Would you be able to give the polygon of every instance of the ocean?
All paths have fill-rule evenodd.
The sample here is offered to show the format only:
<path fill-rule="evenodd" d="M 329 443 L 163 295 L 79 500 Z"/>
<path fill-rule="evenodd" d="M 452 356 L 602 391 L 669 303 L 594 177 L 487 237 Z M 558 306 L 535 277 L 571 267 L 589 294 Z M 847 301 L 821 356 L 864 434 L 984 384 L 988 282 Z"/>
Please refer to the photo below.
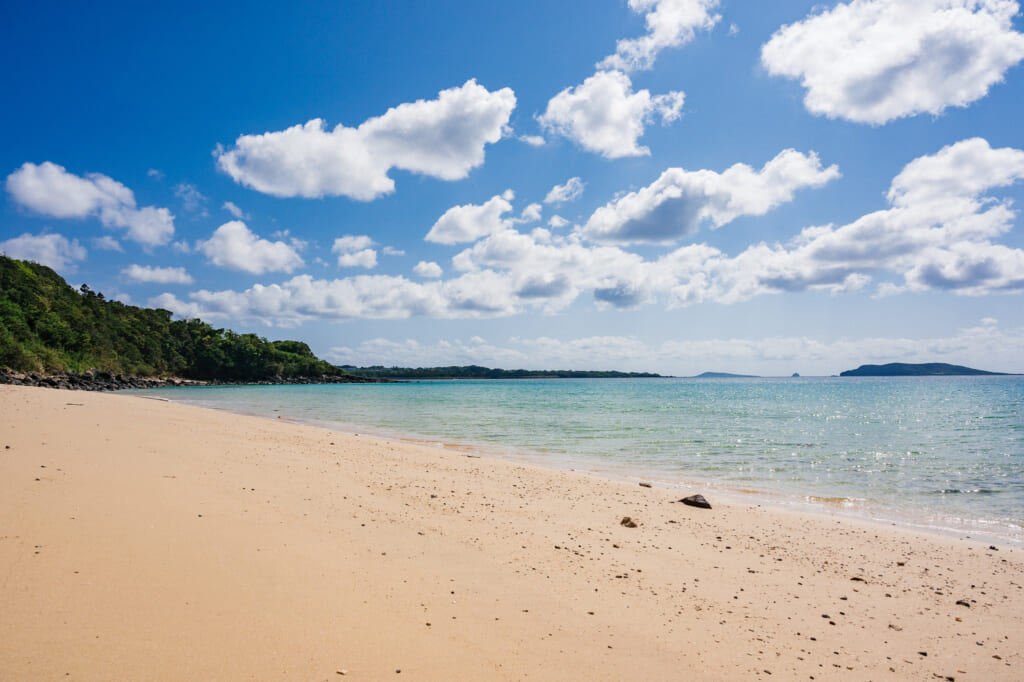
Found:
<path fill-rule="evenodd" d="M 454 446 L 490 455 L 675 487 L 679 490 L 810 511 L 866 517 L 899 525 L 1024 545 L 1024 377 L 805 378 L 665 379 L 554 379 L 420 382 L 392 384 L 184 387 L 135 391 L 183 403 L 303 422 L 346 432 Z"/>

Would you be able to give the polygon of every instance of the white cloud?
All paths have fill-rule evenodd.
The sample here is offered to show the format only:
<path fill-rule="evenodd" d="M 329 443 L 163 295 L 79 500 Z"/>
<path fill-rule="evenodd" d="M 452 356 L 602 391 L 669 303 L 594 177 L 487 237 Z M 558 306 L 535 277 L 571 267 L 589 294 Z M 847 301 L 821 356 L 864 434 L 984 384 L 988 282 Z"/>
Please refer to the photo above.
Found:
<path fill-rule="evenodd" d="M 703 221 L 709 223 L 714 229 L 744 215 L 762 215 L 782 203 L 790 201 L 797 189 L 821 186 L 840 175 L 835 165 L 823 169 L 815 152 L 804 154 L 788 148 L 778 154 L 758 171 L 745 164 L 735 164 L 720 174 L 710 170 L 688 171 L 681 168 L 669 168 L 651 185 L 625 195 L 596 210 L 580 231 L 589 240 L 625 243 L 635 242 L 669 243 L 685 235 L 695 233 Z"/>
<path fill-rule="evenodd" d="M 706 244 L 688 244 L 650 260 L 619 247 L 589 244 L 578 231 L 561 237 L 539 227 L 525 234 L 508 225 L 501 226 L 451 258 L 454 277 L 419 283 L 395 276 L 362 276 L 320 281 L 304 275 L 270 286 L 257 285 L 245 291 L 194 292 L 181 310 L 202 309 L 205 315 L 262 320 L 275 324 L 293 324 L 309 319 L 400 318 L 408 317 L 465 318 L 505 316 L 531 310 L 555 314 L 587 294 L 596 306 L 627 309 L 659 302 L 672 309 L 707 302 L 731 304 L 762 295 L 817 290 L 835 295 L 866 290 L 878 281 L 877 293 L 891 294 L 935 289 L 970 295 L 1024 292 L 1024 251 L 992 241 L 1010 231 L 1016 216 L 1010 201 L 989 195 L 992 190 L 1024 179 L 1024 150 L 991 148 L 984 139 L 968 139 L 911 162 L 892 181 L 889 207 L 865 215 L 845 225 L 808 226 L 786 244 L 758 243 L 733 256 Z M 739 211 L 764 211 L 798 186 L 792 178 L 813 178 L 826 173 L 811 156 L 785 157 L 776 168 L 740 171 L 725 185 L 744 194 L 711 204 L 707 219 L 720 222 Z M 726 174 L 710 174 L 709 186 L 719 188 Z M 436 272 L 427 264 L 414 270 L 422 277 Z M 780 187 L 762 185 L 766 178 L 782 179 Z"/>
<path fill-rule="evenodd" d="M 491 92 L 471 79 L 460 87 L 441 91 L 435 100 L 401 104 L 353 129 L 340 124 L 332 130 L 325 130 L 323 120 L 317 119 L 277 132 L 239 136 L 233 149 L 216 151 L 218 166 L 238 183 L 263 193 L 281 197 L 317 197 L 342 195 L 366 201 L 394 191 L 394 181 L 387 173 L 395 168 L 446 180 L 459 180 L 484 162 L 484 145 L 497 142 L 505 133 L 516 99 L 510 87 Z"/>
<path fill-rule="evenodd" d="M 384 246 L 381 252 L 385 255 L 392 256 L 401 256 L 405 255 L 405 251 L 391 246 Z"/>
<path fill-rule="evenodd" d="M 377 266 L 377 252 L 371 248 L 375 243 L 368 235 L 346 235 L 335 239 L 331 251 L 338 254 L 338 267 L 359 267 L 371 269 Z"/>
<path fill-rule="evenodd" d="M 165 175 L 161 170 L 151 168 L 147 170 L 147 176 L 154 179 L 161 181 L 165 178 Z"/>
<path fill-rule="evenodd" d="M 653 96 L 645 89 L 633 93 L 630 78 L 620 71 L 600 71 L 585 80 L 581 85 L 563 90 L 549 101 L 546 110 L 537 120 L 550 133 L 566 137 L 585 149 L 611 159 L 649 154 L 649 149 L 636 143 L 644 133 L 645 125 L 659 117 L 664 125 L 680 118 L 684 99 L 682 91 Z"/>
<path fill-rule="evenodd" d="M 90 173 L 83 178 L 67 172 L 65 168 L 51 162 L 45 162 L 39 165 L 27 162 L 6 178 L 6 189 L 18 204 L 41 215 L 62 219 L 97 217 L 105 227 L 125 228 L 127 238 L 149 247 L 163 245 L 170 241 L 174 233 L 173 216 L 166 208 L 147 207 L 137 208 L 133 192 L 124 185 L 102 174 Z"/>
<path fill-rule="evenodd" d="M 1014 0 L 918 0 L 898 3 L 891 0 L 854 0 L 780 28 L 762 48 L 761 61 L 770 74 L 798 79 L 806 89 L 805 105 L 811 113 L 863 123 L 883 124 L 890 120 L 925 113 L 938 114 L 950 106 L 964 107 L 986 95 L 992 85 L 1001 81 L 1007 69 L 1024 59 L 1024 35 L 1013 31 L 1012 20 L 1019 8 Z"/>
<path fill-rule="evenodd" d="M 87 254 L 86 249 L 80 245 L 77 239 L 70 240 L 59 234 L 45 234 L 33 235 L 26 233 L 19 236 L 0 242 L 0 252 L 12 258 L 23 260 L 33 261 L 57 270 L 74 271 L 74 262 L 84 260 Z"/>
<path fill-rule="evenodd" d="M 203 216 L 208 215 L 205 206 L 208 199 L 194 185 L 182 182 L 173 187 L 174 194 L 181 200 L 186 211 L 193 213 L 198 213 Z"/>
<path fill-rule="evenodd" d="M 570 224 L 569 221 L 558 215 L 553 215 L 548 221 L 548 225 L 553 228 L 558 229 L 567 225 Z"/>
<path fill-rule="evenodd" d="M 624 39 L 617 42 L 616 53 L 606 58 L 596 65 L 600 69 L 613 69 L 628 71 L 652 68 L 656 56 L 662 49 L 679 46 L 694 40 L 696 30 L 711 30 L 722 17 L 711 12 L 719 5 L 719 0 L 629 0 L 629 6 L 634 12 L 645 14 L 645 21 L 648 33 L 640 38 Z"/>
<path fill-rule="evenodd" d="M 496 195 L 482 205 L 467 205 L 450 207 L 435 223 L 425 237 L 427 241 L 444 244 L 453 244 L 473 241 L 511 225 L 511 220 L 502 217 L 513 210 L 510 202 L 515 198 L 512 190 L 507 190 L 501 195 Z"/>
<path fill-rule="evenodd" d="M 186 271 L 184 267 L 164 267 L 144 266 L 133 264 L 122 270 L 122 274 L 132 281 L 146 283 L 177 284 L 191 284 L 194 280 Z"/>
<path fill-rule="evenodd" d="M 538 203 L 531 203 L 523 209 L 520 218 L 515 222 L 522 223 L 530 223 L 539 221 L 542 216 L 543 207 Z"/>
<path fill-rule="evenodd" d="M 103 236 L 93 239 L 92 242 L 94 248 L 102 250 L 119 252 L 123 252 L 123 249 L 120 243 L 114 238 L 109 235 L 103 235 Z"/>
<path fill-rule="evenodd" d="M 230 201 L 225 201 L 222 208 L 230 213 L 234 217 L 240 220 L 247 219 L 248 216 L 240 209 L 237 205 Z"/>
<path fill-rule="evenodd" d="M 503 343 L 490 343 L 477 338 L 442 340 L 428 345 L 414 340 L 395 341 L 384 338 L 367 339 L 355 347 L 333 347 L 326 357 L 336 362 L 364 366 L 380 364 L 388 366 L 440 366 L 473 364 L 502 368 L 648 371 L 689 376 L 708 370 L 723 370 L 765 375 L 787 376 L 795 370 L 806 376 L 836 373 L 866 363 L 909 362 L 948 362 L 999 371 L 1022 371 L 1019 349 L 1024 345 L 1024 328 L 1003 330 L 993 321 L 983 321 L 977 326 L 958 330 L 948 335 L 922 338 L 880 337 L 825 341 L 805 336 L 742 338 L 694 338 L 653 343 L 634 336 L 600 336 L 562 339 L 550 337 L 511 338 Z"/>
<path fill-rule="evenodd" d="M 209 240 L 197 242 L 196 249 L 205 255 L 211 264 L 256 274 L 277 271 L 290 272 L 303 265 L 303 261 L 293 246 L 282 241 L 273 242 L 257 237 L 242 221 L 231 221 L 218 227 Z"/>
<path fill-rule="evenodd" d="M 420 261 L 413 269 L 414 273 L 422 277 L 434 279 L 439 278 L 443 275 L 443 269 L 438 264 L 434 262 Z"/>
<path fill-rule="evenodd" d="M 554 185 L 542 201 L 546 204 L 554 204 L 557 206 L 566 203 L 574 201 L 580 197 L 584 190 L 585 182 L 584 184 L 579 176 L 571 178 L 561 185 Z"/>
<path fill-rule="evenodd" d="M 528 135 L 520 135 L 518 139 L 523 142 L 531 146 L 537 147 L 542 146 L 547 142 L 542 136 Z"/>

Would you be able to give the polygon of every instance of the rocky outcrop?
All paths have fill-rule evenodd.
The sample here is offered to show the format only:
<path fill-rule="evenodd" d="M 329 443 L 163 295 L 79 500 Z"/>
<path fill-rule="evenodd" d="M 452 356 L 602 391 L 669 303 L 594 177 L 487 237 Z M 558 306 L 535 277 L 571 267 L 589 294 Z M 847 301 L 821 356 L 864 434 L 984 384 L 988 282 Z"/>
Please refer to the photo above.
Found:
<path fill-rule="evenodd" d="M 208 381 L 185 379 L 174 377 L 142 377 L 130 375 L 88 371 L 80 373 L 70 372 L 57 374 L 19 373 L 4 368 L 0 370 L 0 384 L 43 387 L 72 390 L 101 391 L 110 391 L 126 389 L 138 389 L 179 386 L 223 385 L 321 384 L 348 383 L 381 383 L 382 380 L 346 375 L 326 375 L 310 377 L 276 378 L 271 380 L 249 381 Z"/>

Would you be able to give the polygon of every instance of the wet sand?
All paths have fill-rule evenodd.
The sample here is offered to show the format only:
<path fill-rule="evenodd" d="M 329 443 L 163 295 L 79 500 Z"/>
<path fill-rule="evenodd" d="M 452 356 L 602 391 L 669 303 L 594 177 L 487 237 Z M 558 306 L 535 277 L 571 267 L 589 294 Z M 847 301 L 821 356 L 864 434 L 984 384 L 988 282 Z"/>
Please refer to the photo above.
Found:
<path fill-rule="evenodd" d="M 349 435 L 273 420 L 212 411 L 133 396 L 0 386 L 0 680 L 83 679 L 631 680 L 673 679 L 1018 680 L 1024 678 L 1024 552 L 1015 548 L 908 532 L 896 528 L 730 502 L 705 511 L 674 502 L 693 490 L 653 487 L 488 458 L 448 449 Z M 620 525 L 626 515 L 638 522 L 636 529 Z"/>

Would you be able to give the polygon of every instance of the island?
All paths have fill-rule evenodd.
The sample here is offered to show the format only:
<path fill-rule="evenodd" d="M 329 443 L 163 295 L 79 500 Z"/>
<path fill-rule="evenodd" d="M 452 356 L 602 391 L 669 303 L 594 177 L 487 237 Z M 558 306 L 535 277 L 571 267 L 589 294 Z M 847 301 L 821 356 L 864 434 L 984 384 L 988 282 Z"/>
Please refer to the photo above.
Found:
<path fill-rule="evenodd" d="M 689 378 L 696 378 L 700 379 L 709 378 L 761 378 L 756 375 L 750 375 L 708 371 Z"/>
<path fill-rule="evenodd" d="M 855 369 L 841 372 L 840 377 L 874 377 L 897 376 L 985 376 L 1006 375 L 1008 373 L 986 371 L 962 366 L 943 363 L 921 363 L 917 364 L 903 363 L 891 363 L 882 365 L 865 364 Z"/>

